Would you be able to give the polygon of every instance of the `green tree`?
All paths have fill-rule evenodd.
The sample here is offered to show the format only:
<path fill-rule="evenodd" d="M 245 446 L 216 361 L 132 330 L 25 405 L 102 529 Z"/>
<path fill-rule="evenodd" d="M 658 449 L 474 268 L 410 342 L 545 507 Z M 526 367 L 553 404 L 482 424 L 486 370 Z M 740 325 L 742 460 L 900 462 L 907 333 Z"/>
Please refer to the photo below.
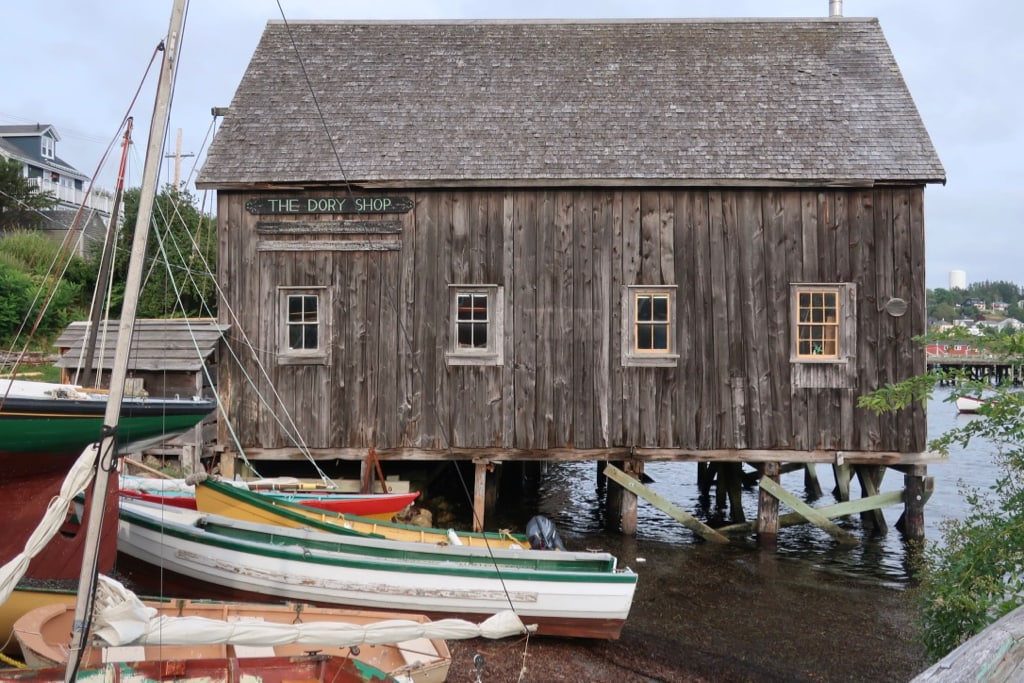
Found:
<path fill-rule="evenodd" d="M 952 304 L 944 302 L 935 306 L 933 310 L 931 311 L 930 316 L 936 319 L 951 322 L 959 317 L 959 309 Z"/>
<path fill-rule="evenodd" d="M 216 310 L 215 265 L 216 261 L 216 219 L 198 209 L 191 194 L 168 185 L 156 196 L 144 270 L 144 279 L 138 310 L 138 317 L 213 316 Z M 124 224 L 118 235 L 114 274 L 114 308 L 119 311 L 123 298 L 127 267 L 140 200 L 140 189 L 134 188 L 124 192 Z"/>
<path fill-rule="evenodd" d="M 987 491 L 964 490 L 969 512 L 962 520 L 949 520 L 943 524 L 941 542 L 928 545 L 923 552 L 918 574 L 920 581 L 918 592 L 922 638 L 929 656 L 937 660 L 1002 616 L 1024 603 L 1024 394 L 1005 386 L 977 385 L 956 376 L 931 374 L 913 378 L 898 385 L 890 385 L 859 399 L 859 405 L 880 412 L 909 405 L 912 401 L 927 400 L 939 380 L 960 381 L 963 391 L 978 391 L 984 388 L 991 397 L 980 411 L 981 419 L 972 420 L 948 432 L 930 445 L 935 450 L 946 453 L 952 444 L 966 445 L 983 438 L 998 447 L 997 462 L 1000 473 L 994 485 Z M 1017 364 L 1018 373 L 1024 353 L 1024 333 L 978 337 L 973 341 L 987 351 Z"/>
<path fill-rule="evenodd" d="M 0 260 L 6 271 L 0 282 L 0 296 L 4 301 L 4 310 L 0 324 L 0 335 L 8 345 L 16 342 L 25 343 L 25 339 L 14 339 L 20 329 L 26 334 L 36 327 L 30 347 L 43 348 L 61 333 L 70 321 L 84 314 L 88 307 L 88 298 L 93 286 L 93 270 L 79 257 L 71 255 L 59 245 L 38 232 L 28 231 L 16 231 L 0 238 Z M 46 309 L 36 326 L 35 321 L 42 306 Z"/>
<path fill-rule="evenodd" d="M 57 205 L 57 200 L 49 193 L 43 192 L 22 175 L 22 163 L 17 160 L 0 158 L 0 232 L 6 232 L 17 229 L 32 229 L 40 227 L 44 218 L 39 212 Z"/>
<path fill-rule="evenodd" d="M 0 343 L 5 349 L 14 345 L 30 310 L 33 297 L 34 285 L 30 277 L 0 254 Z"/>

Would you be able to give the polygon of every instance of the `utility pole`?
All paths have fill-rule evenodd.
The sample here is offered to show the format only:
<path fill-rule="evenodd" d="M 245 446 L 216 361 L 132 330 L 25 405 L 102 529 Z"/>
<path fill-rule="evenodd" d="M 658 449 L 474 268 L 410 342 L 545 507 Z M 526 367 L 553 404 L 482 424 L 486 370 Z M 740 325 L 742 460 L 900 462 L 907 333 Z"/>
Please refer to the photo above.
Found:
<path fill-rule="evenodd" d="M 164 154 L 165 158 L 175 158 L 174 171 L 174 189 L 180 189 L 180 171 L 181 159 L 184 157 L 194 157 L 195 153 L 187 153 L 183 154 L 181 150 L 182 144 L 182 130 L 180 127 L 177 131 L 175 154 Z"/>

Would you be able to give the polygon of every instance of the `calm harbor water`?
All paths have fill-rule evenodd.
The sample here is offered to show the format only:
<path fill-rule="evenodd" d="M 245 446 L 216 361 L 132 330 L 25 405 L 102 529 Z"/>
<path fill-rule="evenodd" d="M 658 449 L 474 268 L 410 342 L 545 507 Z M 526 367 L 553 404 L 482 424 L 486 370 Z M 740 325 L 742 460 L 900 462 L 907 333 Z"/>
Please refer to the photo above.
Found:
<path fill-rule="evenodd" d="M 596 489 L 594 463 L 570 463 L 552 467 L 544 477 L 536 496 L 525 497 L 515 509 L 508 509 L 495 521 L 522 528 L 528 516 L 539 512 L 553 520 L 570 549 L 603 548 L 623 553 L 625 562 L 634 554 L 684 552 L 704 543 L 690 531 L 643 500 L 639 501 L 637 538 L 624 541 L 618 533 L 608 531 L 602 502 L 604 494 Z M 858 518 L 839 523 L 862 541 L 854 548 L 840 548 L 826 533 L 807 524 L 780 530 L 777 554 L 803 563 L 896 584 L 909 582 L 908 551 L 901 533 L 894 528 L 903 508 L 895 505 L 883 511 L 890 528 L 885 535 L 862 534 Z M 994 449 L 991 444 L 972 443 L 967 451 L 953 450 L 947 462 L 928 466 L 935 483 L 934 492 L 925 509 L 926 537 L 929 542 L 941 542 L 941 524 L 946 519 L 963 517 L 967 508 L 960 484 L 983 489 L 991 484 L 998 471 L 993 459 Z M 697 517 L 707 520 L 707 511 L 701 504 L 696 480 L 697 468 L 693 463 L 651 463 L 644 470 L 654 481 L 648 484 L 652 490 Z M 928 406 L 929 438 L 935 438 L 952 427 L 977 417 L 958 414 L 955 405 L 947 401 L 948 389 L 940 389 Z M 818 477 L 824 496 L 811 504 L 818 506 L 832 504 L 834 479 L 830 466 L 818 466 Z M 882 492 L 901 490 L 904 477 L 894 470 L 887 472 L 881 488 Z M 757 490 L 753 488 L 743 492 L 744 509 L 748 519 L 756 518 Z M 783 474 L 782 483 L 789 491 L 803 492 L 803 472 Z M 851 495 L 859 498 L 861 493 L 855 480 L 851 485 Z"/>

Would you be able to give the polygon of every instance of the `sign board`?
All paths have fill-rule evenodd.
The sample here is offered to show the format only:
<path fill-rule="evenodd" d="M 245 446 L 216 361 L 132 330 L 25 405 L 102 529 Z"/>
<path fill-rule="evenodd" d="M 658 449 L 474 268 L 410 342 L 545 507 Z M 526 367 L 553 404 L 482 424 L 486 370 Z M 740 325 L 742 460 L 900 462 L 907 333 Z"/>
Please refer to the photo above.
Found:
<path fill-rule="evenodd" d="M 306 214 L 361 214 L 406 213 L 414 207 L 413 201 L 407 197 L 373 196 L 347 196 L 265 198 L 252 200 L 246 203 L 246 210 L 254 214 L 272 214 L 283 215 Z"/>

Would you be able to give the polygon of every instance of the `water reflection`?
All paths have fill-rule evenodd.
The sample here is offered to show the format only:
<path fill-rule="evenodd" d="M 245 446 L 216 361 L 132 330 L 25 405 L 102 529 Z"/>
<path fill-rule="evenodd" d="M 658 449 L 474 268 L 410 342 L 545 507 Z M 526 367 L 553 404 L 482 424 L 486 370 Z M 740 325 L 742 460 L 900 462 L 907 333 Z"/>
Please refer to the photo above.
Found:
<path fill-rule="evenodd" d="M 604 503 L 607 492 L 598 488 L 595 462 L 551 464 L 535 492 L 527 492 L 515 509 L 507 509 L 498 517 L 502 523 L 521 527 L 531 514 L 544 514 L 554 522 L 570 549 L 599 548 L 616 553 L 624 564 L 648 554 L 666 558 L 685 549 L 691 553 L 728 553 L 733 561 L 749 561 L 763 566 L 753 533 L 738 539 L 726 549 L 708 550 L 710 545 L 674 520 L 641 499 L 638 505 L 638 524 L 635 538 L 608 529 L 618 521 L 608 519 Z M 855 546 L 841 547 L 826 532 L 808 524 L 781 528 L 771 565 L 792 560 L 830 573 L 904 585 L 911 579 L 914 551 L 895 527 L 903 506 L 892 506 L 882 511 L 889 529 L 885 534 L 863 529 L 858 516 L 834 520 L 860 542 Z M 931 465 L 928 472 L 935 480 L 934 492 L 925 509 L 927 542 L 939 542 L 941 522 L 950 518 L 961 518 L 967 510 L 958 482 L 977 488 L 989 487 L 998 471 L 993 461 L 994 447 L 986 443 L 972 443 L 968 450 L 953 450 L 947 463 Z M 647 485 L 658 494 L 708 524 L 722 522 L 714 498 L 702 500 L 698 488 L 696 463 L 649 463 L 645 472 L 654 480 Z M 941 392 L 929 405 L 929 436 L 933 439 L 969 417 L 958 415 L 954 404 L 945 401 L 949 393 Z M 834 503 L 834 479 L 830 466 L 817 467 L 823 497 L 815 502 L 809 493 L 803 497 L 818 507 Z M 742 504 L 747 520 L 756 520 L 758 489 L 751 487 L 743 491 Z M 804 492 L 803 471 L 782 474 L 782 485 L 791 492 Z M 903 476 L 895 470 L 887 471 L 879 491 L 900 491 L 904 485 Z M 851 497 L 861 497 L 860 488 L 855 479 L 851 484 Z M 782 505 L 780 515 L 791 510 Z"/>

